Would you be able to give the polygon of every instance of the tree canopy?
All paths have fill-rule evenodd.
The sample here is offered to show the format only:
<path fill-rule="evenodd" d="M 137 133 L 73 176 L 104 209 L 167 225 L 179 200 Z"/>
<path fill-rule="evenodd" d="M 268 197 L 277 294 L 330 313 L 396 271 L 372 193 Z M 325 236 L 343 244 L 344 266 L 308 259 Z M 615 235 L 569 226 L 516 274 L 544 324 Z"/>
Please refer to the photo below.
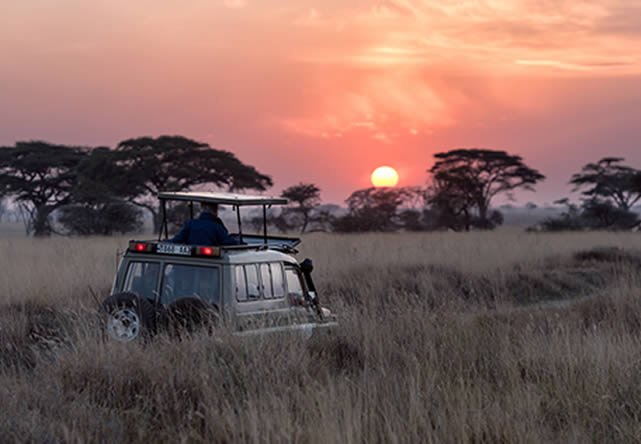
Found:
<path fill-rule="evenodd" d="M 473 210 L 478 214 L 477 226 L 490 228 L 496 224 L 491 220 L 497 216 L 489 211 L 492 199 L 502 193 L 510 195 L 515 189 L 533 190 L 534 185 L 546 178 L 540 172 L 525 165 L 519 155 L 512 155 L 504 151 L 473 148 L 471 149 L 457 149 L 435 154 L 436 162 L 428 172 L 432 175 L 431 203 L 450 218 L 463 218 L 466 230 L 470 227 Z"/>
<path fill-rule="evenodd" d="M 262 191 L 273 185 L 270 177 L 258 172 L 254 167 L 244 164 L 231 152 L 215 149 L 206 144 L 180 136 L 161 136 L 156 138 L 146 137 L 125 140 L 117 146 L 117 165 L 125 169 L 133 182 L 137 181 L 140 193 L 130 200 L 134 203 L 149 210 L 153 215 L 155 229 L 159 228 L 159 212 L 154 196 L 160 191 L 175 191 L 186 190 L 198 185 L 206 185 L 223 186 L 231 190 L 252 189 Z"/>
<path fill-rule="evenodd" d="M 86 155 L 87 149 L 47 143 L 40 141 L 30 141 L 28 142 L 17 142 L 14 147 L 0 147 L 0 189 L 3 194 L 11 195 L 16 202 L 21 206 L 27 215 L 27 231 L 32 232 L 37 236 L 49 235 L 52 230 L 50 216 L 53 211 L 71 202 L 73 185 L 77 175 L 77 166 Z"/>
<path fill-rule="evenodd" d="M 282 197 L 287 198 L 290 202 L 290 206 L 284 209 L 280 217 L 290 226 L 299 226 L 302 234 L 305 232 L 312 218 L 312 211 L 319 206 L 321 201 L 320 196 L 320 190 L 316 185 L 309 183 L 299 183 L 299 184 L 288 187 L 281 194 Z"/>
<path fill-rule="evenodd" d="M 628 166 L 622 165 L 624 158 L 612 157 L 606 157 L 595 163 L 587 163 L 580 172 L 573 175 L 570 181 L 575 191 L 582 190 L 582 194 L 589 199 L 602 199 L 609 200 L 621 210 L 627 211 L 641 199 L 641 171 Z"/>

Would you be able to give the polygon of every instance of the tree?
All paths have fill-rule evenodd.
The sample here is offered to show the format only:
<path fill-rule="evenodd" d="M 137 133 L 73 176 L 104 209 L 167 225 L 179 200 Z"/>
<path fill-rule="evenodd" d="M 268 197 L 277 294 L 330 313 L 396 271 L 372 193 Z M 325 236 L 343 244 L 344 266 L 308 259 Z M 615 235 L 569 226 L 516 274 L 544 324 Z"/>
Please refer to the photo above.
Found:
<path fill-rule="evenodd" d="M 588 199 L 598 198 L 612 201 L 621 210 L 628 211 L 641 197 L 641 171 L 621 164 L 624 158 L 606 157 L 595 163 L 587 163 L 579 173 L 574 174 L 569 182 L 575 186 L 574 191 L 585 189 L 582 193 Z"/>
<path fill-rule="evenodd" d="M 638 224 L 638 215 L 628 210 L 615 206 L 612 201 L 596 198 L 584 200 L 582 207 L 582 217 L 585 221 L 586 226 L 591 229 L 608 229 L 612 230 L 629 229 Z"/>
<path fill-rule="evenodd" d="M 299 183 L 298 185 L 294 185 L 287 188 L 281 193 L 282 197 L 286 198 L 295 205 L 284 209 L 280 216 L 286 220 L 291 221 L 291 219 L 301 219 L 294 224 L 301 227 L 301 233 L 305 232 L 311 220 L 313 210 L 319 206 L 321 201 L 320 196 L 320 190 L 316 185 L 308 183 Z M 288 225 L 294 225 L 290 223 Z"/>
<path fill-rule="evenodd" d="M 436 162 L 428 172 L 432 174 L 433 179 L 431 203 L 442 209 L 448 214 L 457 218 L 462 218 L 466 229 L 470 228 L 473 209 L 477 212 L 478 221 L 477 225 L 490 227 L 494 225 L 491 220 L 490 208 L 492 199 L 502 193 L 510 193 L 517 189 L 533 190 L 534 185 L 545 178 L 542 174 L 524 164 L 521 157 L 517 155 L 511 155 L 504 151 L 475 149 L 458 149 L 435 154 Z"/>
<path fill-rule="evenodd" d="M 447 228 L 456 231 L 464 230 L 469 231 L 472 224 L 472 210 L 474 203 L 472 198 L 473 190 L 470 186 L 470 182 L 466 178 L 458 179 L 454 177 L 443 178 L 434 176 L 430 187 L 428 187 L 427 193 L 428 197 L 427 200 L 431 207 L 434 228 Z"/>
<path fill-rule="evenodd" d="M 91 149 L 88 155 L 78 164 L 75 182 L 71 192 L 72 203 L 64 206 L 60 210 L 58 221 L 65 227 L 70 234 L 89 235 L 110 235 L 114 233 L 125 233 L 137 230 L 141 227 L 142 223 L 140 210 L 127 201 L 141 193 L 141 184 L 127 172 L 125 168 L 116 164 L 116 152 L 104 147 Z"/>
<path fill-rule="evenodd" d="M 343 217 L 337 218 L 334 222 L 334 229 L 337 231 L 354 232 L 375 231 L 394 231 L 402 226 L 398 216 L 398 210 L 408 197 L 408 192 L 403 188 L 393 188 L 389 187 L 381 188 L 372 188 L 354 191 L 346 201 L 348 207 L 349 213 Z"/>
<path fill-rule="evenodd" d="M 86 155 L 86 149 L 61 145 L 56 145 L 40 141 L 29 142 L 17 142 L 14 147 L 6 147 L 0 148 L 0 194 L 6 194 L 12 196 L 27 217 L 26 226 L 27 233 L 32 233 L 37 236 L 43 236 L 51 234 L 52 230 L 50 216 L 53 211 L 71 202 L 71 193 L 76 174 L 76 168 L 79 163 Z"/>
<path fill-rule="evenodd" d="M 224 186 L 231 190 L 253 189 L 262 191 L 273 185 L 270 176 L 259 173 L 254 167 L 244 164 L 228 151 L 215 149 L 206 144 L 180 136 L 161 136 L 157 138 L 147 137 L 126 140 L 117 145 L 118 165 L 124 167 L 128 172 L 130 177 L 138 181 L 142 190 L 136 197 L 131 199 L 132 203 L 147 209 L 153 216 L 155 232 L 159 230 L 161 221 L 155 197 L 159 191 L 184 191 L 198 185 Z"/>

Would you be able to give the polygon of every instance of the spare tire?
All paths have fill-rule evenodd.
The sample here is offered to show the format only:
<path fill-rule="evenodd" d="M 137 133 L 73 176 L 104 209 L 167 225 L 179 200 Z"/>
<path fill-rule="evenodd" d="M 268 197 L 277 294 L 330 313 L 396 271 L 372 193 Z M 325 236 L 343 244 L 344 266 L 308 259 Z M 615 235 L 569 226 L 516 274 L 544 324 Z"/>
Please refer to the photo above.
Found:
<path fill-rule="evenodd" d="M 185 297 L 176 300 L 169 304 L 167 308 L 167 314 L 170 330 L 175 333 L 182 331 L 192 332 L 199 328 L 206 327 L 213 327 L 217 325 L 220 319 L 218 307 L 216 305 L 210 304 L 197 297 Z"/>
<path fill-rule="evenodd" d="M 109 337 L 120 342 L 130 342 L 152 334 L 155 330 L 155 311 L 154 306 L 150 301 L 131 292 L 124 292 L 109 296 L 103 303 L 103 308 L 106 313 L 106 331 Z"/>

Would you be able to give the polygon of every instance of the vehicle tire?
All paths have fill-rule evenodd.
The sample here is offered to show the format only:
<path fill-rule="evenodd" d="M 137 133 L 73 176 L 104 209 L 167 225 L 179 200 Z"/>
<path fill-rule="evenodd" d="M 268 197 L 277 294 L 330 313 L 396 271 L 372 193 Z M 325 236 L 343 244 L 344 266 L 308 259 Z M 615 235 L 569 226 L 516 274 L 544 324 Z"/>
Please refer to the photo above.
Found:
<path fill-rule="evenodd" d="M 206 302 L 196 297 L 185 297 L 176 300 L 169 304 L 167 308 L 167 314 L 170 330 L 173 333 L 180 334 L 180 332 L 193 332 L 200 328 L 206 327 L 212 328 L 219 324 L 219 311 L 217 306 Z"/>
<path fill-rule="evenodd" d="M 129 342 L 147 337 L 155 332 L 155 311 L 154 306 L 150 301 L 131 292 L 123 292 L 108 297 L 103 303 L 103 308 L 106 314 L 106 330 L 107 334 L 110 338 L 120 342 Z"/>

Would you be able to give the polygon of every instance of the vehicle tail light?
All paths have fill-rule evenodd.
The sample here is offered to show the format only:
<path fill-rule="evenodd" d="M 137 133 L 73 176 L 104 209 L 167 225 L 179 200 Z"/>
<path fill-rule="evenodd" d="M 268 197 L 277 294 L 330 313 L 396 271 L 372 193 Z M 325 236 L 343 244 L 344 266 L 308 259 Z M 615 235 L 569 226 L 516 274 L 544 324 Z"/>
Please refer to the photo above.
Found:
<path fill-rule="evenodd" d="M 220 255 L 220 248 L 216 247 L 198 247 L 196 250 L 196 254 L 200 256 L 219 257 Z"/>
<path fill-rule="evenodd" d="M 135 252 L 151 252 L 152 250 L 153 245 L 149 243 L 132 241 L 129 245 L 129 250 Z"/>

